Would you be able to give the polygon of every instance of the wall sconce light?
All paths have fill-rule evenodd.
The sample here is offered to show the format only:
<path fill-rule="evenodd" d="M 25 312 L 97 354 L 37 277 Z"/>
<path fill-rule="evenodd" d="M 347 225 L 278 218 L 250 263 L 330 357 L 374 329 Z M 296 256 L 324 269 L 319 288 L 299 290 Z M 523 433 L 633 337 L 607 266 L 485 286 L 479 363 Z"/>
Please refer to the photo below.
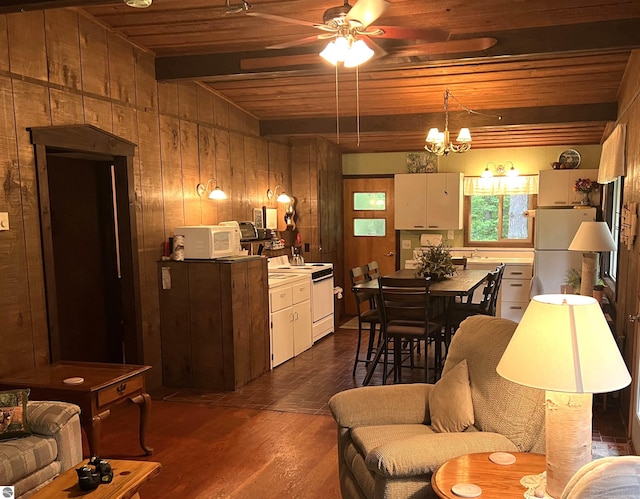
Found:
<path fill-rule="evenodd" d="M 282 185 L 276 185 L 273 191 L 269 188 L 267 191 L 267 197 L 270 201 L 276 194 L 280 187 L 281 193 L 277 196 L 276 201 L 280 203 L 290 203 L 291 199 L 286 193 Z"/>
<path fill-rule="evenodd" d="M 504 165 L 497 165 L 493 162 L 488 162 L 484 170 L 481 174 L 481 178 L 490 178 L 494 176 L 494 170 L 496 175 L 505 175 L 509 177 L 515 177 L 519 176 L 519 171 L 516 169 L 511 161 L 506 161 Z"/>
<path fill-rule="evenodd" d="M 197 184 L 196 189 L 199 196 L 202 197 L 203 194 L 208 191 L 209 183 L 213 182 L 215 186 L 213 190 L 209 191 L 208 198 L 215 200 L 222 200 L 227 199 L 226 193 L 218 186 L 217 179 L 213 178 L 209 178 L 205 184 Z"/>

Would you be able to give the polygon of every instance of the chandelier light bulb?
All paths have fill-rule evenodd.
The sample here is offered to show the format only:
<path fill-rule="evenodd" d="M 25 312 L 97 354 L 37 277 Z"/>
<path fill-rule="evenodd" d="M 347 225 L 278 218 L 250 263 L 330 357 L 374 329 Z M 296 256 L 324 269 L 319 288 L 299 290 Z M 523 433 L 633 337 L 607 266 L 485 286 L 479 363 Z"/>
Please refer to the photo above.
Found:
<path fill-rule="evenodd" d="M 374 51 L 361 39 L 354 42 L 348 50 L 346 56 L 344 60 L 344 67 L 355 67 L 360 65 L 368 61 L 374 55 Z"/>

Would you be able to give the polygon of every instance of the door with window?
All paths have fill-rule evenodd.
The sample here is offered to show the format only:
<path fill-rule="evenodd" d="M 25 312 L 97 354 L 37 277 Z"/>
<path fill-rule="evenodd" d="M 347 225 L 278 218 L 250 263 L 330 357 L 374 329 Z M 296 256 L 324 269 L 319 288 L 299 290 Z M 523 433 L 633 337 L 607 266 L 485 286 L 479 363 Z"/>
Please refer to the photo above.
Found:
<path fill-rule="evenodd" d="M 345 286 L 350 287 L 349 270 L 354 267 L 362 266 L 372 261 L 377 261 L 382 275 L 388 274 L 396 270 L 395 263 L 396 234 L 394 228 L 394 178 L 390 177 L 367 177 L 347 178 L 343 179 L 344 205 L 344 252 Z M 357 311 L 353 294 L 349 289 L 345 289 L 344 297 L 345 313 L 356 316 Z"/>

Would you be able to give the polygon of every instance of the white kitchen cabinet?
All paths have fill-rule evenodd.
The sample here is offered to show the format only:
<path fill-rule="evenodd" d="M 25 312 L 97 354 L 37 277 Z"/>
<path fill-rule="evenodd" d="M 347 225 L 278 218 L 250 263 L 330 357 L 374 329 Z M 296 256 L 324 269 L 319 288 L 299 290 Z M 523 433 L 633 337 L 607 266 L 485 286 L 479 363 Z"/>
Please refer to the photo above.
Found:
<path fill-rule="evenodd" d="M 395 230 L 428 230 L 461 229 L 463 225 L 463 173 L 430 173 L 428 174 L 398 174 L 394 175 L 395 195 Z"/>
<path fill-rule="evenodd" d="M 583 198 L 583 193 L 574 190 L 575 181 L 579 178 L 588 178 L 593 181 L 597 181 L 598 169 L 567 169 L 565 170 L 543 170 L 539 171 L 539 183 L 538 206 L 567 206 L 580 205 Z M 592 206 L 599 204 L 599 192 L 597 189 L 590 194 Z"/>
<path fill-rule="evenodd" d="M 271 367 L 275 367 L 303 352 L 312 346 L 312 322 L 310 300 L 310 290 L 311 282 L 308 276 L 304 275 L 297 279 L 289 279 L 281 285 L 270 288 L 270 323 L 272 362 Z"/>
<path fill-rule="evenodd" d="M 517 264 L 507 263 L 503 277 L 500 294 L 500 307 L 498 315 L 516 322 L 520 321 L 529 303 L 533 268 L 532 264 Z"/>

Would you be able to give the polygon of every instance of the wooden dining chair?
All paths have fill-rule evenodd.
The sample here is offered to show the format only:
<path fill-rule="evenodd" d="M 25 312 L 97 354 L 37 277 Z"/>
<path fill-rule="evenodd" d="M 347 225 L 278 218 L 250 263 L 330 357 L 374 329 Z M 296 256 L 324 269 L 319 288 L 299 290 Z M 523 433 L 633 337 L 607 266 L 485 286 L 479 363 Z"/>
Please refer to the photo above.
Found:
<path fill-rule="evenodd" d="M 467 269 L 467 257 L 452 257 L 451 259 L 454 266 L 465 270 Z"/>
<path fill-rule="evenodd" d="M 455 303 L 451 312 L 449 322 L 454 333 L 463 320 L 470 316 L 479 314 L 492 316 L 496 316 L 497 306 L 497 301 L 506 264 L 503 263 L 497 266 L 496 270 L 488 273 L 483 290 L 483 295 L 481 301 L 476 303 L 472 302 L 472 296 L 468 297 L 468 301 L 464 301 L 461 303 Z"/>
<path fill-rule="evenodd" d="M 358 325 L 358 335 L 356 351 L 353 368 L 353 375 L 355 378 L 358 363 L 365 363 L 367 366 L 371 360 L 376 348 L 380 345 L 381 341 L 380 314 L 376 304 L 375 295 L 370 293 L 368 294 L 354 291 L 354 295 L 357 309 Z M 359 283 L 370 280 L 365 266 L 351 268 L 349 272 L 352 287 Z M 361 349 L 363 330 L 365 327 L 369 334 L 367 343 L 366 356 L 362 358 Z M 376 343 L 376 334 L 378 337 Z"/>
<path fill-rule="evenodd" d="M 382 324 L 384 352 L 383 384 L 386 384 L 388 355 L 392 345 L 394 381 L 402 382 L 403 354 L 403 345 L 409 345 L 408 355 L 413 356 L 413 346 L 416 341 L 424 344 L 424 379 L 426 383 L 429 378 L 428 345 L 435 340 L 440 341 L 442 332 L 442 323 L 430 320 L 430 287 L 431 281 L 429 277 L 413 279 L 382 277 L 378 279 L 380 294 L 380 309 Z M 435 350 L 436 356 L 434 369 L 438 369 L 438 343 Z"/>
<path fill-rule="evenodd" d="M 367 273 L 369 279 L 377 279 L 382 276 L 381 275 L 377 261 L 371 261 L 366 265 Z"/>

